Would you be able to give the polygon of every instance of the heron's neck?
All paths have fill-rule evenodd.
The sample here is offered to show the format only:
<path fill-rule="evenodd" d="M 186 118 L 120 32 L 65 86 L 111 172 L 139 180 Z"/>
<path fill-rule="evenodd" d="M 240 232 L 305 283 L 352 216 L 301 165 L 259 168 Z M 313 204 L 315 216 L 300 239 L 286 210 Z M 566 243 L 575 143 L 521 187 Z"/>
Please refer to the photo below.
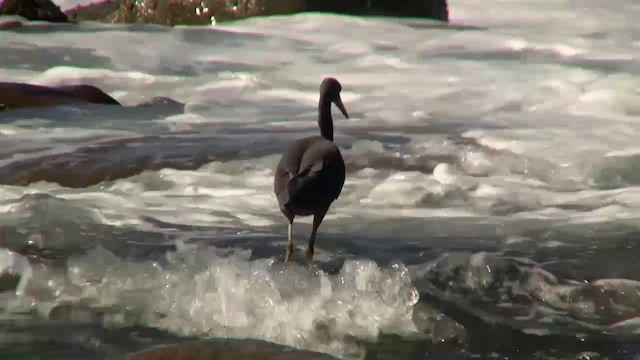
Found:
<path fill-rule="evenodd" d="M 321 135 L 328 140 L 333 141 L 333 122 L 331 112 L 331 101 L 327 98 L 321 95 L 319 103 L 319 113 L 318 124 L 320 128 Z"/>

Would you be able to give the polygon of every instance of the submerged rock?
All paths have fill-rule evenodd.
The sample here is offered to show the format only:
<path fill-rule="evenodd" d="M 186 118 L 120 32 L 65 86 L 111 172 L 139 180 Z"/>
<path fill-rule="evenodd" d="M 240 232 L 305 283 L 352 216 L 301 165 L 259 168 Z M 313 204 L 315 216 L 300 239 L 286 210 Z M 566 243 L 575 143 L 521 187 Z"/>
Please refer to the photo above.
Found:
<path fill-rule="evenodd" d="M 84 84 L 53 86 L 45 86 L 26 83 L 4 82 L 0 82 L 0 111 L 31 108 L 52 107 L 63 105 L 78 105 L 91 104 L 122 105 L 115 99 L 97 87 L 92 85 Z M 157 108 L 162 107 L 166 109 L 172 109 L 172 112 L 183 112 L 185 104 L 167 97 L 157 96 L 132 106 L 145 108 L 152 107 Z"/>
<path fill-rule="evenodd" d="M 49 0 L 2 0 L 0 3 L 0 15 L 16 15 L 24 17 L 28 20 L 35 21 L 62 22 L 68 22 L 67 16 L 61 11 L 59 7 Z"/>
<path fill-rule="evenodd" d="M 200 25 L 213 24 L 223 21 L 240 19 L 255 16 L 262 16 L 292 14 L 306 11 L 325 12 L 356 15 L 378 15 L 429 18 L 448 22 L 447 4 L 445 0 L 332 0 L 177 0 L 108 0 L 102 2 L 82 7 L 77 7 L 66 11 L 70 18 L 76 21 L 89 20 L 95 20 L 113 23 L 151 23 L 171 26 L 176 25 Z"/>
<path fill-rule="evenodd" d="M 271 360 L 291 360 L 295 359 L 322 360 L 336 359 L 328 355 L 306 351 L 290 349 L 276 344 L 255 340 L 216 340 L 212 341 L 193 342 L 160 346 L 138 352 L 127 356 L 122 360 L 225 360 L 229 359 L 240 360 L 252 360 L 256 359 Z"/>

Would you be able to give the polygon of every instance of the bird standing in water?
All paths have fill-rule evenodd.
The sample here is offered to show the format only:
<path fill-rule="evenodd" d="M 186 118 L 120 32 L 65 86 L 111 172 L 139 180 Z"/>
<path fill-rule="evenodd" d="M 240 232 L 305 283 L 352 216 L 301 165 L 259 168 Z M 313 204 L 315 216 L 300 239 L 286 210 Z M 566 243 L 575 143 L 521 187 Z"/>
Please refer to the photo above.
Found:
<path fill-rule="evenodd" d="M 314 245 L 318 228 L 322 222 L 332 202 L 338 198 L 340 194 L 345 181 L 345 164 L 339 149 L 333 141 L 333 120 L 331 114 L 331 107 L 332 103 L 338 107 L 345 117 L 349 117 L 340 97 L 342 86 L 335 78 L 327 77 L 321 82 L 318 112 L 318 123 L 321 135 L 300 139 L 293 143 L 280 159 L 276 169 L 274 181 L 274 191 L 278 201 L 280 210 L 289 221 L 288 230 L 288 242 L 285 255 L 285 262 L 290 261 L 293 250 L 292 228 L 295 216 L 306 216 L 313 215 L 313 225 L 306 254 L 307 259 L 311 262 L 314 252 Z"/>

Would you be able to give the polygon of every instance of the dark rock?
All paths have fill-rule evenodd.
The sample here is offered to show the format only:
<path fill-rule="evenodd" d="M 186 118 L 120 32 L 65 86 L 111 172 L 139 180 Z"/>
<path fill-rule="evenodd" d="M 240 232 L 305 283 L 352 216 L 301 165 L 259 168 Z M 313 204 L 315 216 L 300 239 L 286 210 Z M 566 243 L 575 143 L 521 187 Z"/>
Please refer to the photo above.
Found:
<path fill-rule="evenodd" d="M 0 111 L 5 110 L 40 107 L 88 103 L 120 105 L 117 101 L 97 87 L 83 84 L 52 87 L 36 85 L 24 83 L 0 82 Z"/>
<path fill-rule="evenodd" d="M 100 89 L 94 86 L 85 84 L 69 85 L 64 85 L 52 87 L 24 83 L 0 82 L 0 111 L 8 110 L 64 105 L 95 104 L 122 105 L 117 101 Z M 174 112 L 183 112 L 185 104 L 167 97 L 163 97 L 159 96 L 143 101 L 134 107 L 150 107 L 170 109 Z"/>
<path fill-rule="evenodd" d="M 67 16 L 61 11 L 59 7 L 49 0 L 5 0 L 0 2 L 0 15 L 16 15 L 24 17 L 28 20 L 35 21 L 62 22 L 68 22 Z"/>
<path fill-rule="evenodd" d="M 146 100 L 138 104 L 137 107 L 141 107 L 160 106 L 169 107 L 177 109 L 181 109 L 179 110 L 183 112 L 185 104 L 167 97 L 155 97 L 151 99 Z"/>
<path fill-rule="evenodd" d="M 116 105 L 120 105 L 120 103 L 100 89 L 94 86 L 85 84 L 81 84 L 77 85 L 70 85 L 58 86 L 54 88 L 89 103 L 102 104 Z"/>
<path fill-rule="evenodd" d="M 357 1 L 353 0 L 349 1 L 341 0 L 305 0 L 305 9 L 308 11 L 329 12 L 356 15 L 368 15 L 428 18 L 445 21 L 448 21 L 448 10 L 446 0 L 367 0 Z"/>
<path fill-rule="evenodd" d="M 263 341 L 253 340 L 230 340 L 220 340 L 197 342 L 192 342 L 161 346 L 142 351 L 127 356 L 122 360 L 226 360 L 230 359 L 237 360 L 292 360 L 296 359 L 321 360 L 336 359 L 328 355 L 306 351 L 287 348 L 283 346 Z"/>
<path fill-rule="evenodd" d="M 230 20 L 240 19 L 255 16 L 262 16 L 292 14 L 307 11 L 336 13 L 356 15 L 374 15 L 428 18 L 444 21 L 448 21 L 447 5 L 446 0 L 246 0 L 242 1 L 216 0 L 118 0 L 109 0 L 105 2 L 67 10 L 69 17 L 75 20 L 96 20 L 114 23 L 151 23 L 171 26 L 176 25 L 203 25 Z"/>

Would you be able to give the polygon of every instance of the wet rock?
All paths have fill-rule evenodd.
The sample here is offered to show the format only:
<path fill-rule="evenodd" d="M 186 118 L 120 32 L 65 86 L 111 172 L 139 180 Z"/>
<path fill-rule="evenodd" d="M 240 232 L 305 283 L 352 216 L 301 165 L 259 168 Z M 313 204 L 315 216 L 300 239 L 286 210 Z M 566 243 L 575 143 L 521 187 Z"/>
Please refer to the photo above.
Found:
<path fill-rule="evenodd" d="M 167 97 L 163 97 L 159 96 L 142 102 L 135 106 L 140 107 L 163 106 L 180 109 L 181 112 L 184 108 L 185 104 Z"/>
<path fill-rule="evenodd" d="M 120 5 L 118 1 L 112 0 L 107 0 L 109 1 L 97 2 L 93 4 L 81 5 L 65 10 L 65 13 L 70 21 L 76 22 L 85 21 L 101 21 L 107 18 L 111 14 L 117 11 Z"/>
<path fill-rule="evenodd" d="M 100 89 L 94 86 L 85 84 L 81 84 L 77 85 L 72 85 L 58 86 L 54 88 L 60 90 L 70 95 L 88 102 L 91 103 L 101 104 L 120 105 L 118 101 L 113 98 Z"/>
<path fill-rule="evenodd" d="M 356 0 L 201 0 L 109 0 L 108 1 L 68 10 L 67 14 L 73 19 L 78 21 L 87 20 L 96 20 L 114 23 L 151 23 L 171 26 L 176 25 L 202 25 L 213 24 L 223 21 L 240 19 L 255 16 L 262 16 L 292 14 L 307 11 L 336 13 L 356 15 L 378 15 L 429 18 L 445 21 L 449 20 L 446 0 L 370 0 L 364 1 Z"/>
<path fill-rule="evenodd" d="M 201 25 L 210 24 L 212 20 L 208 9 L 205 13 L 200 5 L 192 1 L 177 2 L 158 0 L 124 0 L 119 6 L 116 11 L 108 15 L 104 20 L 111 23 L 149 23 L 172 26 L 181 24 L 196 25 Z"/>
<path fill-rule="evenodd" d="M 80 104 L 86 103 L 103 104 L 120 105 L 117 101 L 97 87 L 90 85 L 83 84 L 52 87 L 24 83 L 4 82 L 0 82 L 0 111 L 5 110 L 63 105 Z"/>
<path fill-rule="evenodd" d="M 283 14 L 295 13 L 304 10 L 302 0 L 259 0 L 243 1 L 209 0 L 108 0 L 103 2 L 74 8 L 67 10 L 69 17 L 76 21 L 90 20 L 103 21 L 111 23 L 150 23 L 169 26 L 178 25 L 203 25 L 214 24 L 221 21 L 240 19 L 253 16 Z"/>
<path fill-rule="evenodd" d="M 0 82 L 0 111 L 8 110 L 64 105 L 93 104 L 98 104 L 121 105 L 118 101 L 113 98 L 100 89 L 92 85 L 84 84 L 53 86 L 44 86 L 25 83 L 4 82 Z M 158 96 L 141 102 L 133 107 L 149 107 L 169 109 L 173 112 L 183 112 L 185 104 L 167 97 Z"/>
<path fill-rule="evenodd" d="M 336 359 L 328 355 L 306 351 L 290 349 L 283 346 L 262 341 L 246 340 L 214 340 L 216 341 L 182 343 L 156 347 L 128 355 L 122 360 L 224 360 L 228 359 L 241 360 L 253 360 L 257 359 L 268 360 L 292 360 L 296 359 L 321 360 Z"/>
<path fill-rule="evenodd" d="M 602 359 L 602 356 L 599 354 L 595 352 L 590 352 L 586 351 L 588 352 L 583 352 L 579 354 L 576 356 L 576 360 L 598 360 Z"/>
<path fill-rule="evenodd" d="M 378 0 L 354 1 L 335 0 L 306 0 L 306 10 L 310 11 L 331 12 L 356 15 L 368 15 L 391 16 L 406 17 L 427 18 L 448 21 L 448 13 L 446 0 Z"/>
<path fill-rule="evenodd" d="M 61 11 L 59 7 L 49 0 L 4 0 L 0 2 L 0 15 L 17 15 L 33 21 L 64 22 L 68 22 L 67 16 Z"/>
<path fill-rule="evenodd" d="M 81 147 L 73 151 L 13 161 L 0 167 L 0 184 L 24 186 L 39 181 L 53 182 L 65 187 L 82 188 L 94 185 L 102 182 L 131 177 L 146 171 L 156 171 L 166 167 L 181 170 L 193 170 L 209 162 L 216 160 L 222 161 L 229 158 L 222 156 L 218 157 L 195 153 L 191 158 L 186 159 L 180 156 L 159 156 L 156 151 L 158 147 L 158 138 L 151 136 L 143 138 L 119 139 Z M 132 147 L 142 150 L 135 156 L 129 159 L 129 154 Z M 162 143 L 165 147 L 168 142 L 176 142 L 175 138 L 168 137 Z"/>
<path fill-rule="evenodd" d="M 13 17 L 8 15 L 5 19 L 0 19 L 0 30 L 7 30 L 19 28 L 23 26 L 23 18 L 17 16 Z"/>

